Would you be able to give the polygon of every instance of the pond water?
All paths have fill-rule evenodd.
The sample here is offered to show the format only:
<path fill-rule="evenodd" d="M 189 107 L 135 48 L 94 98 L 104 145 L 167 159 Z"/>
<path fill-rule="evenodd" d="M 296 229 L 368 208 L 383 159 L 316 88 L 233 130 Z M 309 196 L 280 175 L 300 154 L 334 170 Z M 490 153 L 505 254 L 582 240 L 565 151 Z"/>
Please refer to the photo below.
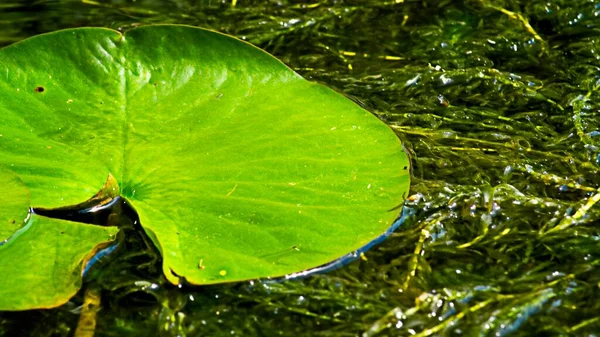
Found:
<path fill-rule="evenodd" d="M 98 0 L 26 1 L 4 0 L 0 3 L 0 45 L 6 45 L 36 34 L 70 27 L 99 26 L 123 30 L 142 24 L 175 23 L 207 27 L 242 38 L 274 54 L 306 78 L 331 86 L 356 100 L 389 124 L 403 141 L 412 158 L 412 187 L 407 206 L 415 215 L 384 242 L 366 253 L 365 257 L 331 273 L 280 283 L 250 283 L 182 289 L 168 286 L 160 276 L 154 253 L 134 234 L 123 255 L 93 276 L 86 286 L 99 283 L 103 286 L 78 295 L 72 302 L 53 310 L 0 314 L 0 336 L 73 336 L 79 318 L 96 322 L 95 336 L 522 336 L 542 335 L 597 336 L 600 331 L 600 227 L 600 103 L 600 0 L 440 0 L 286 1 Z"/>

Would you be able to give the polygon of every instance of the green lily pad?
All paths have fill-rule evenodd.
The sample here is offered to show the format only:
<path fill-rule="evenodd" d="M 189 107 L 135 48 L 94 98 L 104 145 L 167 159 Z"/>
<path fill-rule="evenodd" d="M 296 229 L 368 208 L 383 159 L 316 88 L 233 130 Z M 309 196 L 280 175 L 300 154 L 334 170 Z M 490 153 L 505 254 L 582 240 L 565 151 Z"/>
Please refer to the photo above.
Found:
<path fill-rule="evenodd" d="M 0 162 L 18 175 L 31 192 L 32 206 L 48 208 L 78 204 L 101 189 L 109 173 L 119 182 L 120 194 L 138 213 L 142 227 L 162 253 L 164 273 L 172 283 L 210 284 L 260 278 L 277 277 L 322 265 L 363 246 L 384 232 L 396 219 L 409 187 L 408 160 L 395 133 L 374 116 L 331 89 L 306 81 L 272 56 L 249 44 L 225 35 L 193 27 L 167 25 L 140 27 L 123 34 L 112 30 L 97 28 L 72 29 L 34 37 L 0 50 Z"/>
<path fill-rule="evenodd" d="M 0 242 L 0 270 L 4 274 L 0 288 L 0 310 L 20 310 L 53 307 L 64 303 L 77 292 L 81 284 L 81 274 L 86 260 L 92 255 L 94 248 L 111 241 L 118 230 L 114 227 L 104 227 L 85 225 L 62 220 L 48 218 L 29 213 L 29 193 L 26 186 L 10 171 L 0 166 L 0 232 L 5 233 L 12 230 L 11 237 Z"/>
<path fill-rule="evenodd" d="M 29 214 L 29 208 L 30 202 L 28 189 L 18 177 L 10 171 L 0 165 L 0 242 L 5 241 L 23 226 Z"/>
<path fill-rule="evenodd" d="M 94 249 L 103 243 L 112 241 L 117 231 L 116 227 L 101 227 L 42 217 L 34 214 L 29 219 L 26 226 L 5 244 L 0 247 L 0 269 L 4 274 L 0 291 L 0 310 L 23 310 L 35 308 L 48 308 L 60 305 L 68 301 L 80 289 L 82 272 L 86 261 L 93 255 Z"/>

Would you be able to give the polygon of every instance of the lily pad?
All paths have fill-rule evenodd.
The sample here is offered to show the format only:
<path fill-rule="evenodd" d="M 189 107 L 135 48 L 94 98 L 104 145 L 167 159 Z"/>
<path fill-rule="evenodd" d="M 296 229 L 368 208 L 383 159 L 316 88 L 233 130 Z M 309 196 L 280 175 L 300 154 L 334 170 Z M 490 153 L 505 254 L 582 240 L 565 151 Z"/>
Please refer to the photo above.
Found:
<path fill-rule="evenodd" d="M 120 188 L 119 194 L 137 211 L 143 228 L 163 255 L 163 272 L 172 283 L 208 284 L 281 276 L 322 265 L 366 244 L 388 229 L 397 217 L 409 185 L 408 160 L 395 133 L 375 116 L 331 89 L 307 81 L 273 57 L 248 43 L 216 32 L 185 26 L 162 25 L 135 28 L 124 34 L 104 28 L 71 29 L 34 37 L 0 50 L 0 162 L 17 175 L 30 190 L 32 207 L 54 208 L 78 204 L 101 189 L 108 175 L 113 176 Z M 57 238 L 40 235 L 36 238 L 45 244 Z"/>
<path fill-rule="evenodd" d="M 104 227 L 87 225 L 29 214 L 29 193 L 25 186 L 13 173 L 0 166 L 0 218 L 2 222 L 1 230 L 5 231 L 18 227 L 9 239 L 0 242 L 0 270 L 4 274 L 0 288 L 0 310 L 20 310 L 53 307 L 64 303 L 77 292 L 81 284 L 81 275 L 84 263 L 93 253 L 93 249 L 104 243 L 111 242 L 117 230 L 115 227 Z"/>
<path fill-rule="evenodd" d="M 83 224 L 32 215 L 26 227 L 5 244 L 0 247 L 0 269 L 4 274 L 0 291 L 0 310 L 23 310 L 35 308 L 48 308 L 57 306 L 66 302 L 77 292 L 81 285 L 81 277 L 84 264 L 93 254 L 94 248 L 103 243 L 112 241 L 117 230 L 116 227 L 102 227 Z"/>
<path fill-rule="evenodd" d="M 13 173 L 0 165 L 0 244 L 5 241 L 23 226 L 29 215 L 29 207 L 30 203 L 29 192 L 27 188 L 21 180 Z"/>

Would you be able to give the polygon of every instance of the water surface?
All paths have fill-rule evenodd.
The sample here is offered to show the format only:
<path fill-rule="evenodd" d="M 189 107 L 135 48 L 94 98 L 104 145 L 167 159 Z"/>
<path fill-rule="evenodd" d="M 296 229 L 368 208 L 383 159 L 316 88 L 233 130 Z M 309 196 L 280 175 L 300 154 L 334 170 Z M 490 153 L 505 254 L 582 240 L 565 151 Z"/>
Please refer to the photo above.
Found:
<path fill-rule="evenodd" d="M 283 283 L 252 283 L 184 289 L 166 286 L 153 256 L 141 239 L 131 241 L 130 252 L 96 274 L 87 284 L 101 284 L 102 309 L 97 314 L 96 336 L 521 336 L 544 335 L 595 336 L 600 330 L 600 204 L 599 146 L 600 142 L 600 0 L 487 0 L 241 1 L 142 0 L 82 1 L 25 1 L 5 0 L 0 3 L 0 46 L 37 34 L 70 27 L 99 26 L 123 30 L 142 24 L 177 23 L 210 28 L 242 38 L 272 53 L 308 79 L 329 85 L 360 102 L 396 130 L 412 157 L 412 187 L 408 205 L 416 215 L 387 240 L 366 253 L 366 257 L 328 274 Z M 72 336 L 85 298 L 82 293 L 67 305 L 53 310 L 0 314 L 0 336 Z"/>

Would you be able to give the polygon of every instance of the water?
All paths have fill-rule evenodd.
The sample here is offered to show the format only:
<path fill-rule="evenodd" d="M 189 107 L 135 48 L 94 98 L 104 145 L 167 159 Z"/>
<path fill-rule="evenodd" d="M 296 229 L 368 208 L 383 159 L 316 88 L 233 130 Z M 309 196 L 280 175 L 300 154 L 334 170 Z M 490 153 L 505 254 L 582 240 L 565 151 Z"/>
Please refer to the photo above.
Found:
<path fill-rule="evenodd" d="M 123 30 L 147 23 L 181 23 L 211 28 L 243 38 L 274 54 L 305 77 L 337 89 L 377 114 L 398 133 L 412 157 L 412 189 L 406 205 L 415 211 L 414 219 L 359 259 L 330 273 L 279 283 L 254 282 L 197 288 L 168 286 L 157 267 L 157 256 L 143 239 L 132 235 L 127 252 L 103 269 L 92 271 L 87 287 L 101 283 L 102 307 L 96 317 L 96 336 L 438 336 L 508 336 L 557 335 L 592 336 L 600 331 L 600 263 L 599 158 L 600 1 L 579 0 L 345 1 L 236 1 L 148 1 L 23 1 L 3 0 L 0 4 L 0 44 L 5 45 L 39 33 L 78 26 L 100 26 Z M 65 306 L 53 310 L 0 314 L 0 336 L 70 336 L 77 325 L 84 297 L 83 292 Z"/>

